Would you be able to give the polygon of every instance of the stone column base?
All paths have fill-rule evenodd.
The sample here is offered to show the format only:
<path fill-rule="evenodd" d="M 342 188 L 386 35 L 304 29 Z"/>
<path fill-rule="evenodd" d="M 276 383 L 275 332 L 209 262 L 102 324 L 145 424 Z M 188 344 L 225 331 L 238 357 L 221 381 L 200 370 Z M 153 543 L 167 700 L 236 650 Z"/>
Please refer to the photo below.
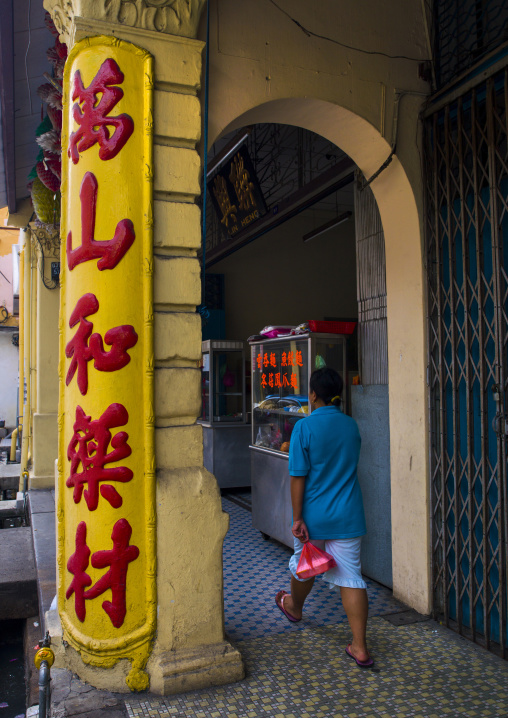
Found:
<path fill-rule="evenodd" d="M 78 675 L 81 681 L 88 684 L 101 691 L 112 691 L 116 693 L 131 693 L 130 688 L 125 681 L 131 669 L 131 662 L 126 658 L 121 659 L 108 668 L 99 668 L 84 662 L 81 655 L 64 640 L 61 620 L 57 609 L 51 609 L 45 613 L 45 630 L 49 631 L 51 639 L 51 647 L 55 657 L 54 668 L 69 671 Z"/>
<path fill-rule="evenodd" d="M 67 669 L 67 666 L 65 660 L 65 654 L 63 642 L 63 635 L 61 622 L 57 609 L 50 609 L 45 613 L 44 620 L 45 620 L 44 631 L 49 631 L 51 639 L 51 647 L 55 656 L 55 662 L 54 664 L 56 668 Z"/>
<path fill-rule="evenodd" d="M 150 677 L 149 692 L 160 695 L 170 695 L 234 682 L 244 679 L 245 673 L 241 653 L 226 641 L 216 644 L 197 647 L 189 650 L 169 651 L 151 657 L 147 667 Z M 50 632 L 52 649 L 55 655 L 55 667 L 68 670 L 76 668 L 76 661 L 80 662 L 78 654 L 68 646 L 64 645 L 60 618 L 57 609 L 47 611 L 45 615 L 45 629 Z M 104 689 L 108 684 L 110 689 L 121 693 L 129 691 L 124 679 L 129 667 L 128 661 L 120 661 L 115 670 L 105 671 Z M 93 682 L 97 677 L 97 669 L 82 665 L 85 674 L 83 680 Z"/>
<path fill-rule="evenodd" d="M 240 652 L 226 641 L 216 644 L 211 644 L 181 651 L 168 651 L 158 655 L 153 655 L 149 661 L 147 669 L 150 674 L 150 692 L 162 695 L 168 695 L 186 692 L 215 685 L 220 685 L 238 681 L 244 678 L 245 672 Z"/>
<path fill-rule="evenodd" d="M 54 488 L 55 484 L 54 467 L 54 463 L 58 453 L 58 434 L 57 413 L 35 413 L 33 417 L 33 454 L 32 459 L 33 463 L 30 475 L 30 489 L 39 489 Z"/>
<path fill-rule="evenodd" d="M 38 475 L 36 476 L 29 472 L 29 490 L 44 489 L 54 489 L 54 475 Z"/>

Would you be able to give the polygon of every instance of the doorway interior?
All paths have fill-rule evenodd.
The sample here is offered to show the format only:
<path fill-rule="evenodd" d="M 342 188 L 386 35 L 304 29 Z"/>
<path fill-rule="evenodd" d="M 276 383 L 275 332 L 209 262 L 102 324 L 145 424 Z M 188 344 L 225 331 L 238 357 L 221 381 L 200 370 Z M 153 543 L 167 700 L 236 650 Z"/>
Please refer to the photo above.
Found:
<path fill-rule="evenodd" d="M 363 445 L 359 471 L 366 511 L 369 533 L 363 543 L 363 564 L 366 575 L 388 587 L 392 586 L 387 346 L 386 335 L 386 292 L 384 242 L 381 222 L 375 199 L 354 162 L 342 150 L 325 138 L 300 127 L 272 123 L 252 125 L 226 135 L 213 145 L 209 154 L 207 180 L 205 303 L 210 314 L 203 327 L 203 339 L 244 341 L 267 325 L 296 326 L 310 320 L 353 320 L 359 324 L 354 334 L 347 339 L 349 373 L 345 378 L 348 388 L 348 410 L 359 423 Z M 234 224 L 224 204 L 224 191 L 235 161 L 247 172 L 247 182 L 252 182 L 259 216 L 237 212 Z M 230 202 L 239 211 L 239 198 L 229 184 Z M 236 500 L 250 501 L 244 488 Z M 249 388 L 251 367 L 247 361 L 246 384 Z M 353 377 L 360 374 L 360 384 L 352 386 Z M 246 356 L 251 357 L 247 343 Z"/>

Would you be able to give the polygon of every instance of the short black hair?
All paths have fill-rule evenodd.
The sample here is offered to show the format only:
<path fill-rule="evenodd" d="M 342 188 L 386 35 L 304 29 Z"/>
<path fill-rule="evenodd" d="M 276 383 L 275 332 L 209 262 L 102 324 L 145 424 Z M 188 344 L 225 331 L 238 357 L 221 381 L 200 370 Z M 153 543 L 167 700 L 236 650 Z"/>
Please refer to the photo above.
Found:
<path fill-rule="evenodd" d="M 343 388 L 343 380 L 339 373 L 330 367 L 325 367 L 315 370 L 311 375 L 309 385 L 311 391 L 314 391 L 317 397 L 323 401 L 327 405 L 331 403 L 336 406 L 339 406 L 341 402 L 341 396 Z"/>

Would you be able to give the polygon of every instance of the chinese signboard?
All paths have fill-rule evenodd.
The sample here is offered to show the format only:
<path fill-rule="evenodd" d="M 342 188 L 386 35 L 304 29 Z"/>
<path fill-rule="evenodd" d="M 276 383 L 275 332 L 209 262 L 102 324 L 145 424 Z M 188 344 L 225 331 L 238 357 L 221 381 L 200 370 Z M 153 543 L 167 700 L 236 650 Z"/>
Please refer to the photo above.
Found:
<path fill-rule="evenodd" d="M 89 663 L 110 667 L 117 659 L 129 657 L 133 665 L 126 682 L 133 690 L 147 688 L 147 675 L 143 672 L 155 626 L 155 532 L 153 418 L 152 198 L 152 58 L 146 51 L 113 38 L 95 36 L 75 45 L 66 63 L 64 82 L 62 265 L 58 495 L 59 608 L 66 639 Z"/>
<path fill-rule="evenodd" d="M 260 385 L 264 388 L 268 387 L 273 388 L 290 388 L 297 392 L 299 391 L 299 377 L 298 368 L 295 372 L 292 368 L 303 367 L 303 359 L 301 350 L 294 351 L 270 352 L 259 351 L 256 355 L 254 369 L 258 371 L 260 375 Z"/>
<path fill-rule="evenodd" d="M 207 185 L 215 208 L 225 233 L 232 237 L 247 227 L 254 221 L 266 213 L 266 206 L 249 156 L 246 147 L 242 146 L 234 154 L 232 160 L 225 165 L 220 170 Z"/>

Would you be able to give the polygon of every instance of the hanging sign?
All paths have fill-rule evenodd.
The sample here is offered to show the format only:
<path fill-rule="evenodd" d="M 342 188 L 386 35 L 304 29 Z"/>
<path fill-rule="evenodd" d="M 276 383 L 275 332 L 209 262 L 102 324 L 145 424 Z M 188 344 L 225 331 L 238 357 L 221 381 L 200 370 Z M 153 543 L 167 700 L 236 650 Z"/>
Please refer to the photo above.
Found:
<path fill-rule="evenodd" d="M 207 185 L 212 201 L 225 233 L 232 237 L 266 213 L 266 207 L 253 165 L 251 161 L 246 147 L 242 146 L 235 153 L 230 161 L 224 165 Z"/>
<path fill-rule="evenodd" d="M 148 52 L 115 38 L 101 36 L 83 40 L 73 47 L 65 66 L 62 167 L 62 236 L 58 523 L 59 609 L 66 640 L 83 655 L 83 661 L 108 668 L 121 658 L 129 658 L 133 666 L 126 680 L 132 690 L 146 689 L 149 679 L 144 671 L 155 627 L 155 537 L 153 404 L 152 193 L 152 59 Z"/>

